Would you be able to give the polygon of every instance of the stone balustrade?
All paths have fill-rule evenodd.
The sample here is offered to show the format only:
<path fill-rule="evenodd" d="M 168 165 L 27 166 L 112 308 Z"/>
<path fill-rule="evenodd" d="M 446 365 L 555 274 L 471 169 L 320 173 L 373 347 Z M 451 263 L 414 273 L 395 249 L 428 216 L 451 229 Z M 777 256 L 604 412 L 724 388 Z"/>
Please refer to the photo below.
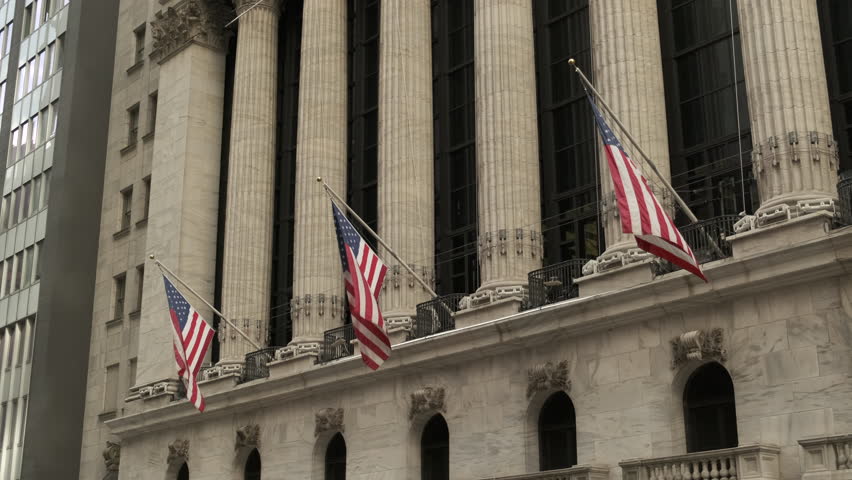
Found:
<path fill-rule="evenodd" d="M 640 459 L 624 461 L 619 464 L 622 468 L 624 480 L 734 480 L 757 479 L 777 479 L 779 475 L 779 448 L 774 446 L 757 445 L 739 447 L 693 453 L 684 455 L 651 459 Z"/>
<path fill-rule="evenodd" d="M 496 477 L 486 480 L 608 480 L 609 476 L 609 467 L 598 465 L 577 465 L 569 468 L 545 471 L 512 476 Z"/>
<path fill-rule="evenodd" d="M 804 467 L 803 478 L 812 479 L 818 477 L 827 478 L 852 478 L 852 434 L 839 435 L 811 438 L 798 440 L 804 451 L 803 458 Z"/>

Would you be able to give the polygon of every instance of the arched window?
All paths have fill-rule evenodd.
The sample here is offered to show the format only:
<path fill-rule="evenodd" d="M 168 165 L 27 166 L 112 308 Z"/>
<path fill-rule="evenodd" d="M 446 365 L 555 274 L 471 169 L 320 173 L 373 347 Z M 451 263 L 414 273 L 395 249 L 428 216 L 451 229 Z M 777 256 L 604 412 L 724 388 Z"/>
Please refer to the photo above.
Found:
<path fill-rule="evenodd" d="M 717 363 L 709 363 L 699 368 L 692 374 L 687 382 L 684 393 L 684 413 L 686 428 L 687 452 L 695 452 L 725 448 L 736 447 L 738 443 L 733 383 L 726 369 Z"/>
<path fill-rule="evenodd" d="M 181 467 L 177 475 L 177 480 L 189 480 L 189 471 L 188 467 L 186 463 L 184 463 Z"/>
<path fill-rule="evenodd" d="M 571 467 L 577 463 L 576 430 L 576 423 L 574 407 L 570 399 L 566 393 L 560 391 L 551 395 L 545 402 L 539 415 L 539 439 L 540 471 Z"/>
<path fill-rule="evenodd" d="M 261 461 L 259 453 L 255 448 L 249 455 L 246 461 L 244 475 L 244 480 L 261 480 Z"/>
<path fill-rule="evenodd" d="M 325 480 L 345 480 L 346 474 L 346 445 L 343 436 L 338 432 L 332 439 L 327 448 L 325 458 Z"/>
<path fill-rule="evenodd" d="M 449 480 L 449 436 L 448 427 L 442 415 L 436 414 L 429 420 L 424 429 L 421 439 L 421 480 Z"/>

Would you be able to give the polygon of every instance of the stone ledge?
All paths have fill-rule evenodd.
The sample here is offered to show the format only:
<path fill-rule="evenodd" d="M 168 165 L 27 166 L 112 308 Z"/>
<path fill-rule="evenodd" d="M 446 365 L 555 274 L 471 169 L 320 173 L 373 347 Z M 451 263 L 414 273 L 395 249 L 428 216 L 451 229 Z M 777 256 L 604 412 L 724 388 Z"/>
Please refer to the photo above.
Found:
<path fill-rule="evenodd" d="M 654 281 L 654 273 L 652 267 L 652 260 L 649 259 L 633 263 L 630 263 L 598 273 L 588 275 L 573 279 L 575 285 L 579 285 L 579 297 L 588 297 L 616 290 L 634 287 Z"/>
<path fill-rule="evenodd" d="M 312 369 L 316 363 L 317 355 L 308 353 L 294 356 L 289 358 L 268 362 L 269 376 L 270 380 L 283 378 L 298 374 Z"/>
<path fill-rule="evenodd" d="M 512 296 L 463 310 L 454 313 L 455 325 L 457 329 L 471 326 L 483 323 L 487 321 L 506 317 L 518 313 L 523 299 L 519 297 Z"/>
<path fill-rule="evenodd" d="M 374 372 L 364 368 L 360 359 L 349 357 L 324 365 L 312 365 L 313 357 L 301 360 L 302 368 L 284 368 L 288 361 L 273 362 L 270 366 L 270 378 L 266 381 L 241 384 L 230 391 L 208 396 L 206 415 L 227 415 L 264 404 L 285 402 L 303 395 L 307 388 L 315 393 L 333 395 L 337 391 L 365 381 L 380 381 L 384 378 L 420 372 L 424 367 L 434 368 L 524 348 L 556 335 L 566 338 L 608 330 L 680 312 L 689 312 L 741 296 L 762 292 L 775 288 L 846 275 L 852 268 L 852 229 L 840 229 L 830 233 L 828 237 L 806 242 L 784 250 L 733 261 L 716 262 L 706 265 L 705 273 L 712 282 L 705 283 L 686 271 L 674 272 L 639 286 L 584 298 L 577 298 L 462 328 L 408 341 L 395 347 L 393 354 L 380 369 Z M 201 421 L 191 408 L 175 404 L 154 408 L 106 422 L 114 434 L 123 437 L 170 428 L 176 422 L 190 423 Z"/>
<path fill-rule="evenodd" d="M 727 237 L 727 241 L 731 243 L 734 258 L 738 259 L 791 247 L 797 244 L 829 236 L 831 223 L 834 217 L 830 212 L 819 211 L 781 222 L 768 225 Z"/>
<path fill-rule="evenodd" d="M 577 465 L 572 467 L 568 468 L 501 477 L 490 477 L 481 480 L 609 480 L 610 467 L 602 465 Z"/>

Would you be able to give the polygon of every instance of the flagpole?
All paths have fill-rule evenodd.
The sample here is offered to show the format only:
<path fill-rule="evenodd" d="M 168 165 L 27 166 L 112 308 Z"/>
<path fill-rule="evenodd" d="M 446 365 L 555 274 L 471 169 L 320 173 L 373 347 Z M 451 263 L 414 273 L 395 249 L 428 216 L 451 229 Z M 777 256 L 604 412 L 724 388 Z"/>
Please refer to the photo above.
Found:
<path fill-rule="evenodd" d="M 211 304 L 207 301 L 190 286 L 171 270 L 157 259 L 154 254 L 150 254 L 149 257 L 161 271 L 165 271 L 172 277 L 191 292 L 195 297 L 199 299 L 246 340 L 256 349 L 260 350 L 262 347 L 258 344 L 231 321 Z"/>
<path fill-rule="evenodd" d="M 316 182 L 321 183 L 327 194 L 331 197 L 333 201 L 335 200 L 345 208 L 378 242 L 382 246 L 387 250 L 389 254 L 401 264 L 434 298 L 438 297 L 437 293 L 403 260 L 399 257 L 395 251 L 383 241 L 381 237 L 366 224 L 358 215 L 334 190 L 323 181 L 322 177 L 317 177 Z"/>
<path fill-rule="evenodd" d="M 698 219 L 685 202 L 665 177 L 661 173 L 655 164 L 629 132 L 609 106 L 576 64 L 572 57 L 568 62 L 579 76 L 582 81 L 591 91 L 600 104 L 618 126 L 637 151 L 643 158 L 673 197 L 692 223 L 699 223 Z M 705 232 L 703 227 L 700 227 L 702 233 L 706 236 L 717 253 L 724 256 L 724 254 L 710 235 Z"/>

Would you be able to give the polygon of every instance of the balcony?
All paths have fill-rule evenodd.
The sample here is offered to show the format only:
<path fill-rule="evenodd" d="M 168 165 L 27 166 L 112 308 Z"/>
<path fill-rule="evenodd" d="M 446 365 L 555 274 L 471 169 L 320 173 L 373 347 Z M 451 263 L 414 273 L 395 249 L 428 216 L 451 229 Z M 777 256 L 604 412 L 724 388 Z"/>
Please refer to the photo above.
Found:
<path fill-rule="evenodd" d="M 852 478 L 852 434 L 803 439 L 798 442 L 804 450 L 804 466 L 803 479 L 822 478 L 828 479 L 841 478 Z"/>
<path fill-rule="evenodd" d="M 580 465 L 564 469 L 552 470 L 512 476 L 500 477 L 495 477 L 483 480 L 609 480 L 609 467 L 589 465 Z"/>
<path fill-rule="evenodd" d="M 445 331 L 451 330 L 455 328 L 455 322 L 454 315 L 459 309 L 459 303 L 466 294 L 450 294 L 435 298 L 429 301 L 418 304 L 416 308 L 416 315 L 413 321 L 412 330 L 409 335 L 409 339 L 421 338 Z"/>
<path fill-rule="evenodd" d="M 779 448 L 774 446 L 760 445 L 749 445 L 738 447 L 701 452 L 663 458 L 630 460 L 619 463 L 623 470 L 623 480 L 684 480 L 699 479 L 706 480 L 775 479 L 779 478 Z"/>
<path fill-rule="evenodd" d="M 256 351 L 245 354 L 245 362 L 241 382 L 247 382 L 258 379 L 269 377 L 268 362 L 273 361 L 275 357 L 275 352 L 279 347 L 267 347 Z"/>
<path fill-rule="evenodd" d="M 355 337 L 354 328 L 351 323 L 325 331 L 323 341 L 320 348 L 320 353 L 318 359 L 318 363 L 324 363 L 349 356 L 354 354 L 354 347 L 351 342 Z"/>
<path fill-rule="evenodd" d="M 585 259 L 574 259 L 552 265 L 528 273 L 529 299 L 524 309 L 531 309 L 577 297 L 579 292 L 578 286 L 574 285 L 574 279 L 582 276 L 582 266 L 589 261 Z"/>
<path fill-rule="evenodd" d="M 739 219 L 738 215 L 722 215 L 678 228 L 692 250 L 697 260 L 701 264 L 733 256 L 730 243 L 726 240 L 727 236 L 731 236 L 735 234 L 733 226 Z M 670 273 L 680 268 L 668 262 L 662 261 L 659 273 Z"/>

